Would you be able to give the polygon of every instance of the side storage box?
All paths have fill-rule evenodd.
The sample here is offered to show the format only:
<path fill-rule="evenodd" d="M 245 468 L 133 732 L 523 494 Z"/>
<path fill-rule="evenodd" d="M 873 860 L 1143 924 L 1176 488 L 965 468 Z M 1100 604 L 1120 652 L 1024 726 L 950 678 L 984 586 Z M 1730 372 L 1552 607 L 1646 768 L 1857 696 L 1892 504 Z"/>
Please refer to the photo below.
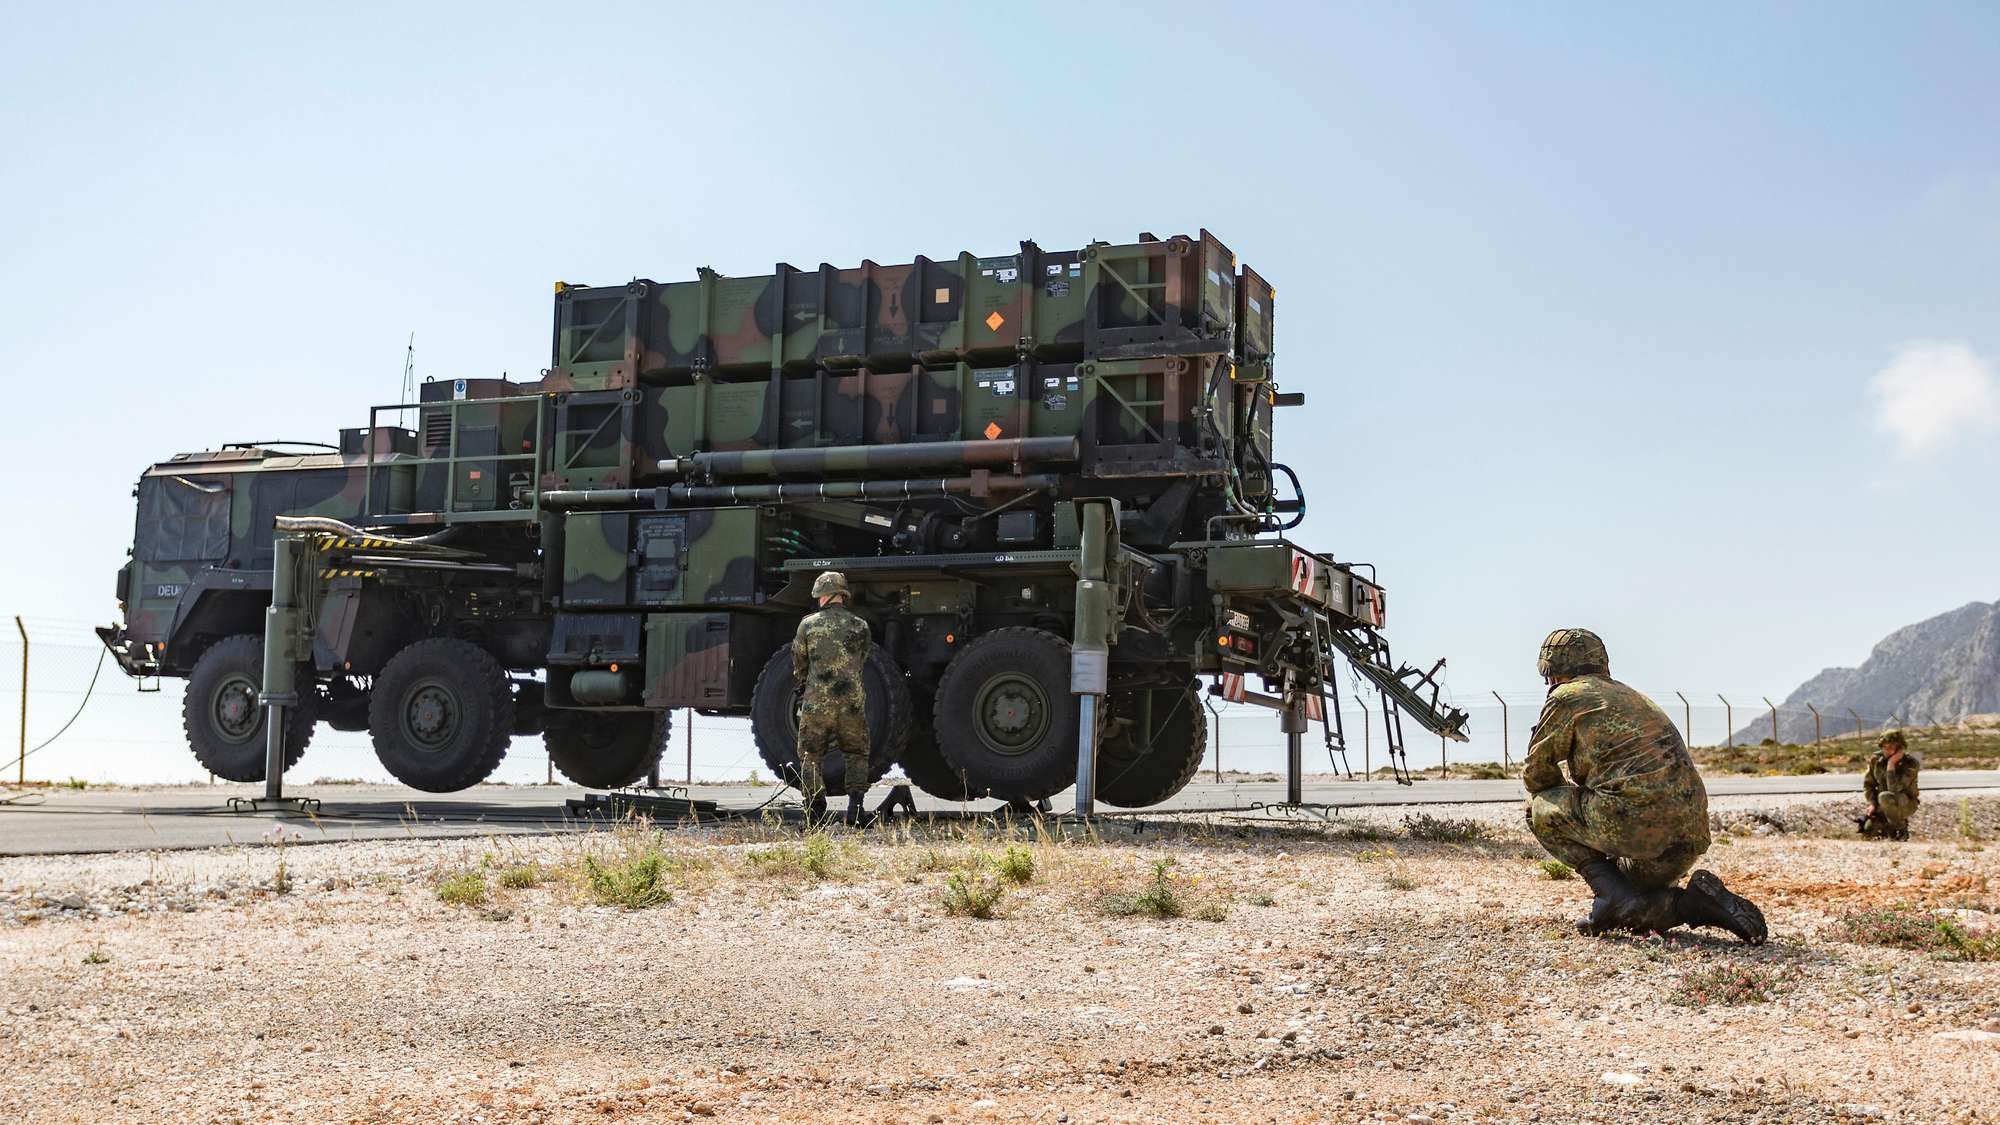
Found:
<path fill-rule="evenodd" d="M 654 512 L 570 512 L 564 520 L 562 605 L 566 608 L 745 605 L 764 600 L 761 560 L 768 511 L 753 506 Z"/>
<path fill-rule="evenodd" d="M 774 647 L 773 620 L 758 615 L 739 613 L 660 613 L 646 617 L 646 671 L 643 702 L 653 708 L 737 709 L 749 706 L 757 675 Z"/>

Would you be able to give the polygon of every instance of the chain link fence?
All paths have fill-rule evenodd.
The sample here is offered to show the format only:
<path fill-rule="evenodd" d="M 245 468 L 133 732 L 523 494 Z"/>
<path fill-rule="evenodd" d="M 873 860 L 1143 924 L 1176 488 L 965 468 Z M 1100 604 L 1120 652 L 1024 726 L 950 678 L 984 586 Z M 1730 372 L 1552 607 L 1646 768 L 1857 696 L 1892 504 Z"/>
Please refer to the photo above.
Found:
<path fill-rule="evenodd" d="M 186 748 L 181 722 L 182 680 L 160 680 L 156 690 L 139 691 L 113 662 L 86 622 L 23 615 L 11 637 L 0 633 L 0 732 L 0 783 L 17 781 L 164 784 L 202 782 L 208 777 Z M 1458 705 L 1471 714 L 1470 742 L 1443 744 L 1406 716 L 1402 724 L 1409 766 L 1421 768 L 1521 761 L 1545 693 L 1538 689 L 1458 694 Z M 736 782 L 770 778 L 754 747 L 747 720 L 678 713 L 660 769 L 663 781 Z M 1274 714 L 1261 708 L 1213 704 L 1205 771 L 1272 773 L 1284 770 L 1286 746 Z M 1720 745 L 1760 730 L 1774 713 L 1759 693 L 1649 691 L 1693 745 Z M 1317 724 L 1306 734 L 1305 767 L 1314 774 L 1384 768 L 1387 762 L 1380 698 L 1365 692 L 1358 703 L 1350 689 L 1341 701 L 1348 748 L 1346 763 L 1328 756 Z M 287 774 L 295 782 L 329 779 L 390 782 L 365 733 L 335 731 L 321 724 L 300 764 Z M 1822 738 L 1851 737 L 1906 723 L 1894 714 L 1858 714 L 1847 709 L 1775 706 L 1777 729 L 1788 741 L 1808 741 L 1816 719 Z M 549 780 L 549 760 L 539 737 L 517 737 L 492 781 L 531 785 Z"/>

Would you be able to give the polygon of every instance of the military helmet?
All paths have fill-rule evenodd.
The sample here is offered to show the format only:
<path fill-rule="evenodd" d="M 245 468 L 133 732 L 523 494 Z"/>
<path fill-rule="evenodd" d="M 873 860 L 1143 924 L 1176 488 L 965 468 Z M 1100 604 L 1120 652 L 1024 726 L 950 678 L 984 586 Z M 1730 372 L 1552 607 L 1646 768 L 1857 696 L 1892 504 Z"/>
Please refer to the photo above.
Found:
<path fill-rule="evenodd" d="M 810 593 L 815 599 L 834 595 L 847 596 L 850 592 L 845 576 L 838 571 L 828 571 L 820 574 L 815 580 Z"/>
<path fill-rule="evenodd" d="M 1608 652 L 1602 640 L 1590 630 L 1579 628 L 1561 628 L 1552 631 L 1542 643 L 1537 666 L 1538 673 L 1543 679 L 1591 674 L 1609 674 Z"/>
<path fill-rule="evenodd" d="M 1885 747 L 1892 745 L 1907 749 L 1907 740 L 1902 730 L 1898 729 L 1892 729 L 1883 733 L 1878 742 L 1878 746 Z"/>

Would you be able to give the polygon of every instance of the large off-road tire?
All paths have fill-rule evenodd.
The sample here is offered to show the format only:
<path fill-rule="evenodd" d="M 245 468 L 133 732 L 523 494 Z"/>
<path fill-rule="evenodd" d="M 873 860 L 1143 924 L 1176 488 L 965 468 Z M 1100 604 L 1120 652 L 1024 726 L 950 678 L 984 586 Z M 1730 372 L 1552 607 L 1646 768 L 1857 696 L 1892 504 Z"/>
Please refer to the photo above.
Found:
<path fill-rule="evenodd" d="M 369 729 L 379 761 L 401 783 L 429 792 L 453 792 L 475 784 L 493 773 L 507 750 L 514 720 L 514 696 L 504 671 L 494 657 L 468 640 L 434 638 L 415 642 L 396 654 L 376 677 L 370 696 Z"/>
<path fill-rule="evenodd" d="M 184 691 L 183 722 L 189 746 L 199 762 L 218 777 L 235 782 L 258 782 L 266 779 L 266 713 L 259 705 L 263 668 L 263 638 L 254 634 L 241 634 L 220 639 L 203 652 L 192 669 Z M 285 767 L 289 769 L 301 759 L 314 731 L 319 694 L 309 669 L 302 669 L 298 679 L 299 704 L 286 709 Z"/>
<path fill-rule="evenodd" d="M 800 781 L 791 647 L 781 644 L 759 675 L 752 697 L 752 731 L 760 756 L 781 782 L 797 787 Z M 880 780 L 905 748 L 911 726 L 911 698 L 904 672 L 880 645 L 872 645 L 864 667 L 865 719 L 871 742 L 869 784 Z M 836 796 L 846 792 L 845 762 L 840 756 L 828 756 L 821 763 L 822 780 L 828 793 Z"/>
<path fill-rule="evenodd" d="M 1107 734 L 1099 741 L 1096 798 L 1114 806 L 1133 808 L 1158 804 L 1182 790 L 1198 770 L 1207 750 L 1207 716 L 1196 687 L 1149 689 L 1117 693 L 1108 699 Z"/>
<path fill-rule="evenodd" d="M 614 789 L 633 785 L 645 779 L 658 765 L 671 728 L 671 712 L 594 712 L 551 708 L 543 735 L 546 747 L 556 769 L 572 782 L 590 789 Z"/>
<path fill-rule="evenodd" d="M 940 682 L 934 712 L 934 733 L 945 761 L 965 778 L 969 793 L 1011 801 L 1036 801 L 1057 793 L 1075 782 L 1078 712 L 1069 689 L 1070 644 L 1060 637 L 1034 628 L 1012 627 L 992 631 L 968 643 L 948 664 Z"/>
<path fill-rule="evenodd" d="M 929 696 L 914 697 L 914 712 L 906 745 L 898 762 L 906 777 L 916 786 L 931 795 L 947 801 L 965 801 L 972 795 L 963 778 L 939 751 L 933 729 L 934 704 Z"/>

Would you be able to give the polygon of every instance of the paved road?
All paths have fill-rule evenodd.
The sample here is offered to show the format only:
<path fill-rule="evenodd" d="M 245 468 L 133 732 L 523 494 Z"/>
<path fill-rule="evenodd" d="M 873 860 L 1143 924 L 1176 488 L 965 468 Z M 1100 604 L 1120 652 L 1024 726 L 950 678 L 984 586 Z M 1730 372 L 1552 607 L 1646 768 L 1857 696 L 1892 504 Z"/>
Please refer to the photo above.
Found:
<path fill-rule="evenodd" d="M 229 796 L 255 796 L 260 786 L 221 786 L 37 792 L 22 801 L 0 804 L 0 856 L 190 848 L 259 843 L 274 815 L 232 812 L 225 803 Z M 585 790 L 552 786 L 483 786 L 458 796 L 440 797 L 396 786 L 300 786 L 288 792 L 322 801 L 316 817 L 284 816 L 310 842 L 368 839 L 546 833 L 578 830 L 584 825 L 565 818 L 564 801 L 584 796 Z M 1306 786 L 1306 801 L 1342 808 L 1409 805 L 1512 802 L 1521 799 L 1519 781 L 1429 780 L 1407 787 L 1379 781 L 1327 782 Z M 1282 782 L 1194 783 L 1157 811 L 1247 809 L 1284 800 Z M 1811 793 L 1860 793 L 1859 775 L 1825 775 L 1802 777 L 1710 777 L 1710 793 L 1719 797 Z M 2000 790 L 2000 771 L 1939 771 L 1924 772 L 1925 795 L 1933 798 L 1951 791 Z M 692 796 L 733 808 L 749 808 L 775 796 L 772 787 L 696 786 Z M 920 809 L 981 811 L 995 807 L 993 801 L 959 805 L 918 795 Z M 1051 801 L 1056 811 L 1068 811 L 1074 802 L 1067 792 Z"/>

